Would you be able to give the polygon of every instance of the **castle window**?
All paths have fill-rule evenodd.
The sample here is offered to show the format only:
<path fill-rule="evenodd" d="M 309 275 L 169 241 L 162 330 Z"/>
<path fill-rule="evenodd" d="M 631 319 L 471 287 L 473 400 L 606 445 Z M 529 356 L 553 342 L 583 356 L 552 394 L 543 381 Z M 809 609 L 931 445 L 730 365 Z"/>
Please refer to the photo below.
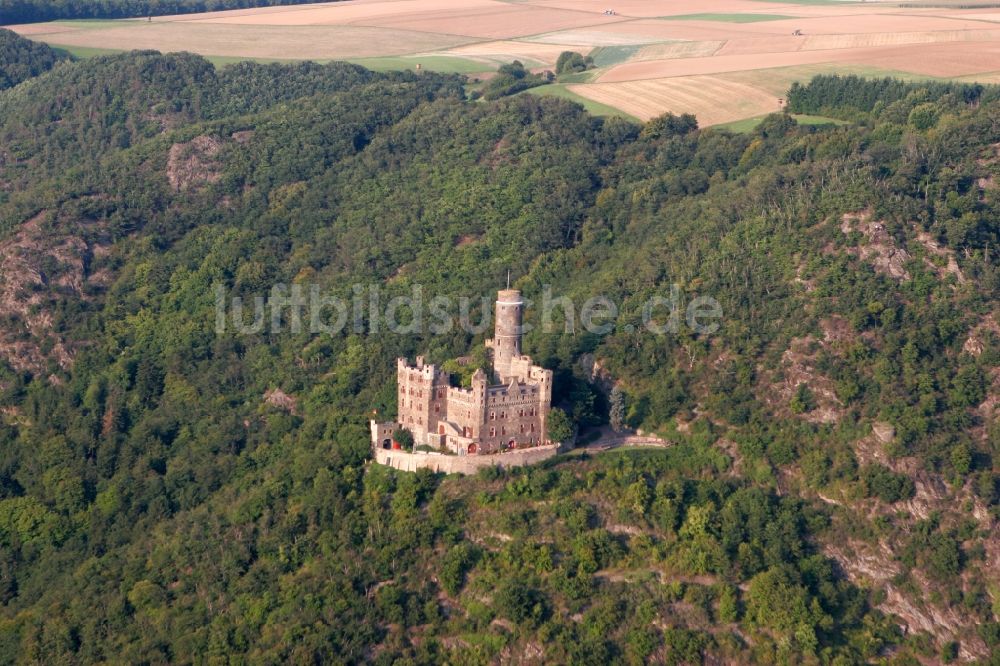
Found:
<path fill-rule="evenodd" d="M 534 432 L 535 428 L 535 426 L 533 422 L 531 425 L 530 423 L 530 431 L 533 432 Z"/>
<path fill-rule="evenodd" d="M 521 425 L 520 423 L 520 432 L 523 433 L 524 433 L 525 429 L 523 422 Z"/>
<path fill-rule="evenodd" d="M 490 430 L 490 437 L 494 437 L 496 434 L 496 429 L 495 427 L 491 427 Z"/>
<path fill-rule="evenodd" d="M 507 418 L 506 417 L 505 411 L 500 413 L 500 418 L 503 419 Z"/>
<path fill-rule="evenodd" d="M 440 411 L 440 406 L 439 404 L 435 404 L 435 413 L 439 413 Z"/>
<path fill-rule="evenodd" d="M 505 427 L 502 426 L 501 429 L 501 435 L 505 435 L 506 433 Z"/>
<path fill-rule="evenodd" d="M 518 412 L 519 417 L 523 417 L 524 415 L 524 410 L 522 409 L 521 408 Z"/>
<path fill-rule="evenodd" d="M 490 412 L 490 418 L 491 420 L 495 420 L 496 416 L 496 413 L 494 412 Z"/>

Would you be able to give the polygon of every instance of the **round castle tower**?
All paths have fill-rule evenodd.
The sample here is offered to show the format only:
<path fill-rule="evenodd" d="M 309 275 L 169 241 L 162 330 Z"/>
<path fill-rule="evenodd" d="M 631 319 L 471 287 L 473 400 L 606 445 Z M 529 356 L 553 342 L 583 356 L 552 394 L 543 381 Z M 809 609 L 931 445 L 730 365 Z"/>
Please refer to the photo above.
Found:
<path fill-rule="evenodd" d="M 505 382 L 511 375 L 511 361 L 521 355 L 522 322 L 523 304 L 520 291 L 515 289 L 499 290 L 495 308 L 495 335 L 492 343 L 494 371 L 501 382 Z"/>

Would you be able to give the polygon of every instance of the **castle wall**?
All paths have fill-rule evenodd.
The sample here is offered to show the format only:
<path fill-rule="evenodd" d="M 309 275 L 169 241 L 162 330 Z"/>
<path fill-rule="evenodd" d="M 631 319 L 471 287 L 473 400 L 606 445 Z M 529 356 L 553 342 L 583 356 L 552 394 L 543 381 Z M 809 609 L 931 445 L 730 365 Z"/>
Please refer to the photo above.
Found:
<path fill-rule="evenodd" d="M 397 450 L 384 450 L 380 448 L 375 449 L 375 459 L 377 463 L 389 466 L 401 471 L 411 472 L 424 468 L 443 473 L 474 474 L 480 469 L 488 467 L 499 466 L 506 468 L 537 464 L 555 456 L 559 451 L 557 445 L 547 445 L 524 450 L 520 450 L 496 455 L 472 455 L 460 456 L 431 453 L 408 453 Z"/>
<path fill-rule="evenodd" d="M 438 434 L 441 420 L 447 419 L 447 403 L 448 377 L 433 365 L 424 365 L 422 357 L 418 357 L 416 366 L 408 366 L 406 359 L 397 359 L 397 413 L 399 422 L 413 433 L 417 445 L 432 443 L 428 440 L 428 434 Z"/>
<path fill-rule="evenodd" d="M 485 421 L 481 438 L 484 451 L 498 451 L 514 444 L 514 448 L 540 445 L 544 440 L 545 436 L 543 427 L 542 390 L 540 386 L 528 384 L 512 384 L 508 386 L 489 388 L 487 392 Z"/>
<path fill-rule="evenodd" d="M 484 393 L 470 389 L 463 389 L 451 387 L 447 392 L 446 401 L 446 417 L 448 421 L 455 425 L 458 431 L 462 433 L 464 437 L 477 438 L 481 434 L 484 418 Z"/>

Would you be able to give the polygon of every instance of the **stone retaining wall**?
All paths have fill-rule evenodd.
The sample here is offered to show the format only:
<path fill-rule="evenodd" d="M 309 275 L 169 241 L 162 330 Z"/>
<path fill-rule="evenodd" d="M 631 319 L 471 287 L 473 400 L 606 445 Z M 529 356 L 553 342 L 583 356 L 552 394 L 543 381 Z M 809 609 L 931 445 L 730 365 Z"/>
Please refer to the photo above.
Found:
<path fill-rule="evenodd" d="M 647 447 L 664 448 L 670 446 L 670 443 L 657 437 L 632 435 L 619 437 L 603 439 L 588 445 L 588 448 L 608 449 L 622 447 Z"/>
<path fill-rule="evenodd" d="M 537 464 L 558 454 L 559 445 L 546 445 L 499 454 L 459 456 L 420 452 L 410 453 L 399 450 L 388 450 L 379 448 L 375 450 L 375 459 L 377 463 L 389 466 L 401 471 L 415 471 L 422 468 L 427 468 L 437 472 L 467 474 L 473 474 L 485 467 L 500 466 L 505 468 Z"/>

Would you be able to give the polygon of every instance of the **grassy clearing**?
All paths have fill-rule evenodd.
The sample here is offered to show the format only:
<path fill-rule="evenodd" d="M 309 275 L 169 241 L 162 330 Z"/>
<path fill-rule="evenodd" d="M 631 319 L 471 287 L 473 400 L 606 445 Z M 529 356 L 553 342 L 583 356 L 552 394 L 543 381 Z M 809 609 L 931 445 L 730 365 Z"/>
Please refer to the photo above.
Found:
<path fill-rule="evenodd" d="M 747 133 L 753 131 L 762 121 L 767 116 L 756 116 L 758 117 L 749 118 L 715 126 L 715 128 L 727 130 L 736 133 Z M 844 125 L 849 124 L 845 121 L 829 117 L 801 114 L 792 114 L 792 118 L 800 125 L 822 126 L 829 125 Z"/>
<path fill-rule="evenodd" d="M 52 43 L 49 45 L 56 49 L 70 54 L 80 59 L 84 59 L 127 52 L 126 50 L 69 45 L 63 45 Z M 279 59 L 227 56 L 203 55 L 203 57 L 217 67 L 229 65 L 247 61 L 262 63 L 287 62 L 297 62 L 292 59 Z M 328 60 L 321 60 L 320 63 L 330 62 Z"/>
<path fill-rule="evenodd" d="M 797 18 L 792 16 L 772 14 L 715 13 L 695 13 L 688 14 L 659 17 L 664 20 L 681 21 L 709 21 L 735 23 L 750 23 L 783 20 Z"/>
<path fill-rule="evenodd" d="M 454 56 L 405 56 L 401 57 L 379 57 L 348 59 L 348 61 L 365 67 L 374 71 L 385 71 L 416 70 L 416 65 L 420 65 L 421 69 L 435 72 L 467 74 L 493 71 L 497 69 L 497 63 L 486 62 Z"/>
<path fill-rule="evenodd" d="M 576 94 L 560 84 L 550 84 L 529 89 L 522 94 L 528 93 L 537 95 L 559 97 L 580 104 L 590 113 L 597 116 L 616 116 L 639 122 L 636 118 L 617 108 L 588 99 Z"/>
<path fill-rule="evenodd" d="M 432 56 L 428 57 L 392 57 L 348 59 L 347 61 L 357 64 L 374 71 L 388 71 L 415 70 L 418 62 L 423 70 L 447 73 L 471 74 L 495 70 L 497 66 L 491 63 L 450 56 Z M 265 63 L 298 62 L 294 59 L 286 59 L 232 56 L 204 55 L 203 57 L 217 67 L 221 67 L 247 61 Z M 76 57 L 84 59 L 124 52 L 123 50 L 52 44 L 54 48 L 67 52 Z M 331 62 L 330 58 L 316 61 L 322 63 Z"/>
<path fill-rule="evenodd" d="M 593 81 L 602 71 L 598 69 L 592 69 L 586 71 L 560 75 L 559 80 L 558 78 L 559 83 L 587 83 Z"/>
<path fill-rule="evenodd" d="M 125 52 L 120 50 L 89 47 L 85 47 L 69 45 L 61 45 L 52 43 L 50 46 L 57 50 L 64 52 L 81 59 L 87 59 L 99 56 Z"/>
<path fill-rule="evenodd" d="M 136 24 L 141 23 L 137 20 L 111 19 L 75 19 L 73 20 L 62 20 L 54 21 L 48 24 L 54 27 L 62 27 L 71 28 L 75 30 L 88 30 L 127 26 L 130 24 Z"/>
<path fill-rule="evenodd" d="M 613 46 L 603 46 L 595 48 L 590 54 L 593 59 L 595 66 L 600 68 L 607 67 L 627 61 L 646 45 L 637 44 L 635 45 Z"/>
<path fill-rule="evenodd" d="M 1000 72 L 988 72 L 969 75 L 961 77 L 957 77 L 953 80 L 961 82 L 970 83 L 993 84 L 993 85 L 1000 84 Z"/>

